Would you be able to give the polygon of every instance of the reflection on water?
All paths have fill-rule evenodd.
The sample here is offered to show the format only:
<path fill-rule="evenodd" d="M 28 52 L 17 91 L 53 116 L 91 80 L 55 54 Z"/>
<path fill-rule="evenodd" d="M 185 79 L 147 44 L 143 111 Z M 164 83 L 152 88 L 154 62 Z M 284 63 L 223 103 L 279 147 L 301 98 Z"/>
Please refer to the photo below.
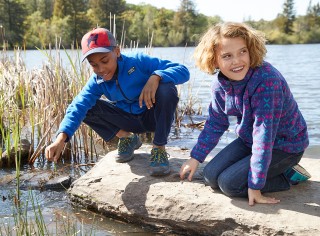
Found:
<path fill-rule="evenodd" d="M 72 206 L 65 192 L 57 192 L 47 191 L 41 192 L 37 190 L 33 190 L 32 193 L 28 191 L 22 191 L 21 199 L 24 199 L 23 213 L 26 207 L 28 211 L 28 218 L 29 223 L 36 223 L 35 218 L 42 219 L 45 223 L 46 229 L 51 235 L 94 235 L 101 236 L 125 234 L 129 235 L 134 234 L 143 236 L 154 235 L 154 231 L 148 228 L 136 226 L 136 225 L 126 223 L 91 212 L 81 208 L 76 208 Z M 1 195 L 9 197 L 2 201 L 0 219 L 0 235 L 16 235 L 13 229 L 15 225 L 12 215 L 15 210 L 14 206 L 12 206 L 10 197 L 13 191 L 8 189 L 2 189 Z M 35 210 L 32 205 L 32 200 L 30 200 L 30 194 L 33 194 L 34 202 L 37 204 Z M 7 230 L 8 229 L 13 234 L 6 234 Z M 41 210 L 41 218 L 38 216 Z"/>

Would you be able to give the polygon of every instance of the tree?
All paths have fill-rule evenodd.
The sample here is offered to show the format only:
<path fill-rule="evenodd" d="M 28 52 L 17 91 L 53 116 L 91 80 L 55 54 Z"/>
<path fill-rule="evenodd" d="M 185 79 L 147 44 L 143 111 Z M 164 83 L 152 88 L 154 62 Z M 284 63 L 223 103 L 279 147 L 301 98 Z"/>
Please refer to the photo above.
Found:
<path fill-rule="evenodd" d="M 293 24 L 295 20 L 295 19 L 294 0 L 285 0 L 283 7 L 283 11 L 284 23 L 283 27 L 284 33 L 288 34 L 292 34 L 293 32 Z"/>
<path fill-rule="evenodd" d="M 54 1 L 53 16 L 59 18 L 64 18 L 64 17 L 72 14 L 71 5 L 71 4 L 70 0 L 56 0 Z"/>
<path fill-rule="evenodd" d="M 28 16 L 32 14 L 33 13 L 38 10 L 38 0 L 23 0 L 24 5 L 25 4 Z"/>
<path fill-rule="evenodd" d="M 45 19 L 49 19 L 51 18 L 53 14 L 51 13 L 53 12 L 54 0 L 38 0 L 37 10 L 41 12 L 42 17 Z"/>
<path fill-rule="evenodd" d="M 163 8 L 162 7 L 159 11 L 158 9 L 156 16 L 155 14 L 154 23 L 154 27 L 155 27 L 153 44 L 156 46 L 171 46 L 168 40 L 169 33 L 171 28 L 173 16 L 174 16 L 174 11 Z"/>
<path fill-rule="evenodd" d="M 87 8 L 88 4 L 88 0 L 55 0 L 54 7 L 53 15 L 55 23 L 56 22 L 58 22 L 58 19 L 63 19 L 68 16 L 69 21 L 68 23 L 72 31 L 71 36 L 72 34 L 72 40 L 74 45 L 75 44 L 81 41 L 82 36 L 88 31 L 90 24 L 86 16 Z M 70 46 L 68 45 L 63 45 L 66 46 Z"/>
<path fill-rule="evenodd" d="M 193 34 L 191 26 L 192 27 L 193 26 L 196 18 L 196 14 L 195 5 L 193 1 L 191 0 L 181 0 L 180 6 L 174 17 L 174 23 L 173 27 L 176 32 L 175 34 L 178 35 L 179 32 L 182 36 L 182 43 L 187 44 L 191 41 L 190 40 Z"/>
<path fill-rule="evenodd" d="M 141 12 L 135 12 L 132 14 L 134 14 L 132 18 L 132 23 L 129 28 L 129 31 L 130 39 L 136 42 L 137 43 L 141 41 L 143 41 L 145 44 L 146 46 L 147 40 L 144 40 L 145 33 L 145 29 L 143 27 L 143 18 L 144 18 Z"/>
<path fill-rule="evenodd" d="M 32 15 L 34 12 L 39 11 L 44 19 L 50 19 L 52 16 L 54 1 L 56 0 L 22 0 L 22 1 L 26 7 L 27 12 L 28 16 Z"/>
<path fill-rule="evenodd" d="M 20 46 L 23 41 L 23 37 L 24 33 L 23 23 L 26 17 L 26 8 L 22 1 L 20 0 L 0 0 L 0 18 L 1 32 L 3 40 L 7 42 L 12 49 L 15 46 Z"/>
<path fill-rule="evenodd" d="M 89 7 L 92 11 L 90 15 L 91 21 L 95 24 L 93 25 L 98 25 L 102 27 L 108 28 L 115 34 L 117 34 L 117 32 L 121 32 L 123 24 L 123 21 L 122 14 L 126 9 L 126 4 L 125 0 L 90 0 L 89 3 Z M 116 18 L 116 32 L 113 32 L 113 27 L 114 15 Z M 111 13 L 111 17 L 110 19 L 110 15 Z"/>
<path fill-rule="evenodd" d="M 192 24 L 192 31 L 190 32 L 194 33 L 191 35 L 190 41 L 193 43 L 197 44 L 199 41 L 204 32 L 206 32 L 208 28 L 222 21 L 222 19 L 218 16 L 210 17 L 206 16 L 203 14 L 197 14 L 197 18 L 196 16 L 193 26 Z M 190 46 L 191 46 L 190 42 L 189 45 Z"/>
<path fill-rule="evenodd" d="M 26 19 L 24 23 L 24 27 L 27 29 L 24 36 L 24 40 L 27 48 L 33 48 L 37 47 L 42 48 L 46 48 L 50 43 L 50 29 L 50 22 L 43 19 L 40 11 L 35 11 L 35 12 L 28 16 Z"/>
<path fill-rule="evenodd" d="M 303 32 L 303 42 L 306 43 L 315 43 L 319 42 L 320 34 L 320 4 L 318 3 L 314 5 L 312 5 L 312 1 L 310 0 L 308 8 L 306 14 L 307 15 L 303 17 L 303 20 L 301 24 L 300 24 L 302 29 L 307 32 Z"/>
<path fill-rule="evenodd" d="M 309 5 L 308 7 L 306 17 L 308 27 L 309 25 L 309 30 L 314 27 L 320 25 L 320 5 L 318 2 L 316 5 L 312 6 L 312 1 L 310 0 Z"/>

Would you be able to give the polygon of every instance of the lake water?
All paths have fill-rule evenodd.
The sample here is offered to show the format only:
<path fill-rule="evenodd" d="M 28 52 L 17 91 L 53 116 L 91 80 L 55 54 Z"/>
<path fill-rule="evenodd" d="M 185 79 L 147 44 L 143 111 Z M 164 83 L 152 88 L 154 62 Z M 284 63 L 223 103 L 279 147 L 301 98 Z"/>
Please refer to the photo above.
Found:
<path fill-rule="evenodd" d="M 310 158 L 319 158 L 320 146 L 320 134 L 319 130 L 320 120 L 320 76 L 318 72 L 320 65 L 320 44 L 315 44 L 311 45 L 267 45 L 268 52 L 266 60 L 273 64 L 285 77 L 290 87 L 304 117 L 307 122 L 310 140 L 310 145 L 306 153 Z M 203 120 L 207 114 L 207 108 L 210 101 L 210 84 L 213 77 L 198 70 L 194 65 L 192 58 L 194 47 L 183 48 L 178 47 L 174 48 L 152 48 L 150 52 L 151 55 L 185 64 L 189 69 L 191 74 L 191 78 L 189 82 L 181 87 L 181 99 L 180 103 L 183 104 L 188 96 L 192 95 L 196 103 L 193 107 L 201 107 L 202 111 L 202 116 L 198 119 Z M 170 135 L 169 145 L 175 145 L 188 148 L 192 148 L 196 141 L 200 131 L 196 129 L 193 130 L 182 128 L 180 129 L 173 129 Z M 128 232 L 144 234 L 148 234 L 148 230 L 140 229 L 131 225 L 117 223 L 106 219 L 100 224 L 96 235 L 114 235 L 123 232 Z M 44 213 L 48 213 L 48 218 L 57 208 L 64 214 L 74 213 L 74 209 L 70 209 L 67 199 L 63 197 L 46 193 L 45 195 L 41 195 L 45 200 L 39 202 L 45 204 Z M 31 50 L 20 53 L 28 69 L 39 69 L 45 64 L 48 59 L 43 53 L 37 50 Z M 217 148 L 219 150 L 232 140 L 234 136 L 232 131 L 220 141 Z M 79 51 L 65 51 L 69 54 L 77 66 L 82 66 L 78 59 Z M 65 52 L 61 50 L 60 59 L 66 67 L 71 66 Z M 4 212 L 3 209 L 0 213 L 0 224 L 7 217 L 9 212 Z M 0 177 L 6 175 L 7 171 L 0 170 Z M 14 52 L 7 52 L 6 54 L 13 58 Z M 136 49 L 139 51 L 145 51 L 145 49 Z M 52 203 L 48 204 L 48 198 Z M 0 58 L 3 56 L 0 51 Z M 234 128 L 231 125 L 230 129 Z"/>
<path fill-rule="evenodd" d="M 308 45 L 268 45 L 267 48 L 268 51 L 266 60 L 274 65 L 283 75 L 286 79 L 305 119 L 308 125 L 310 140 L 310 146 L 320 145 L 320 134 L 319 130 L 320 120 L 320 76 L 318 72 L 320 65 L 320 44 L 310 44 Z M 182 86 L 181 90 L 181 103 L 183 103 L 185 98 L 191 94 L 197 102 L 195 107 L 199 106 L 202 107 L 203 115 L 207 115 L 207 108 L 210 101 L 210 92 L 209 87 L 213 76 L 200 71 L 194 66 L 194 62 L 192 58 L 194 47 L 182 48 L 184 47 L 175 47 L 171 48 L 151 48 L 148 53 L 154 56 L 182 63 L 186 65 L 190 71 L 191 75 L 190 81 Z M 40 50 L 30 50 L 20 53 L 28 69 L 35 69 L 40 68 L 45 64 L 48 59 Z M 66 52 L 60 50 L 60 59 L 66 67 L 71 67 L 68 59 L 66 53 L 68 53 L 78 67 L 82 65 L 77 58 L 80 52 L 75 50 L 66 50 Z M 134 49 L 138 51 L 145 51 L 145 49 Z M 9 56 L 13 57 L 13 52 L 9 52 Z M 50 54 L 55 55 L 54 49 Z M 124 49 L 125 52 L 129 49 Z"/>

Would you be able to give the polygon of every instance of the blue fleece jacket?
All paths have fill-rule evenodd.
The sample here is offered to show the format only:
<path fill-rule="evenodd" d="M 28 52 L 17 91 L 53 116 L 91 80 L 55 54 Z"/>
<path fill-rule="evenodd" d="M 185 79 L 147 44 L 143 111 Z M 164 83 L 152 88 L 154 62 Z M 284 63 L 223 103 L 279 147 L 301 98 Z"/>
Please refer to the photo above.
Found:
<path fill-rule="evenodd" d="M 141 53 L 135 53 L 126 55 L 122 54 L 118 59 L 118 73 L 109 81 L 105 81 L 100 77 L 93 73 L 86 84 L 78 95 L 74 99 L 68 107 L 64 118 L 59 127 L 58 133 L 63 132 L 67 134 L 69 140 L 78 128 L 85 117 L 88 110 L 92 108 L 96 103 L 97 100 L 103 95 L 108 99 L 116 104 L 115 106 L 129 113 L 136 114 L 141 114 L 147 109 L 144 103 L 142 108 L 140 108 L 138 99 L 143 88 L 151 75 L 155 74 L 161 77 L 160 83 L 167 83 L 172 82 L 175 84 L 181 84 L 189 80 L 190 75 L 188 70 L 184 65 L 166 60 L 164 60 Z"/>

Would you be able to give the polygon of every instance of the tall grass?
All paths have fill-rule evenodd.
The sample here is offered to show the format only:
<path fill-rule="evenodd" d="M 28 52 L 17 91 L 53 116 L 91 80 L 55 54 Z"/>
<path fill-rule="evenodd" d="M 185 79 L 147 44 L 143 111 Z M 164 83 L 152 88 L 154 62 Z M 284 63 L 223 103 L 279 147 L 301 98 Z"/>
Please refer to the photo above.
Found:
<path fill-rule="evenodd" d="M 49 235 L 39 207 L 31 194 L 29 199 L 31 203 L 32 220 L 29 219 L 28 201 L 23 203 L 20 198 L 21 194 L 20 189 L 20 171 L 22 160 L 22 153 L 20 149 L 22 139 L 30 140 L 31 146 L 27 159 L 32 166 L 37 158 L 41 157 L 46 146 L 51 142 L 55 135 L 55 131 L 62 119 L 67 106 L 75 95 L 80 91 L 90 74 L 90 70 L 84 66 L 80 68 L 80 64 L 75 64 L 73 59 L 68 55 L 72 68 L 71 70 L 65 69 L 62 65 L 60 54 L 67 51 L 57 50 L 41 51 L 47 56 L 49 63 L 45 65 L 40 69 L 29 71 L 26 68 L 20 56 L 21 51 L 17 50 L 13 59 L 1 55 L 0 64 L 0 132 L 1 146 L 0 167 L 2 167 L 2 155 L 4 150 L 6 150 L 8 159 L 7 166 L 15 167 L 16 171 L 16 192 L 13 198 L 14 212 L 13 216 L 14 222 L 8 227 L 0 225 L 0 235 Z M 87 126 L 82 125 L 71 142 L 72 150 L 67 148 L 64 154 L 72 152 L 80 154 L 84 148 L 86 156 L 92 153 L 95 149 L 94 145 L 97 138 L 96 134 L 90 130 Z M 81 228 L 69 223 L 69 225 L 65 225 L 65 232 L 69 235 L 77 235 L 77 232 L 82 232 Z M 80 58 L 74 61 L 80 63 Z"/>
<path fill-rule="evenodd" d="M 44 220 L 40 207 L 37 201 L 33 196 L 31 190 L 28 201 L 21 201 L 20 182 L 21 152 L 19 148 L 22 138 L 29 139 L 32 149 L 28 158 L 29 163 L 33 164 L 36 158 L 43 157 L 42 153 L 45 147 L 51 142 L 55 135 L 55 131 L 62 119 L 67 106 L 75 95 L 80 91 L 89 75 L 90 72 L 88 68 L 74 64 L 72 58 L 68 56 L 73 70 L 68 70 L 63 67 L 60 57 L 61 50 L 41 51 L 47 56 L 49 63 L 43 66 L 42 69 L 28 71 L 20 57 L 20 51 L 15 51 L 15 56 L 12 60 L 8 60 L 8 57 L 1 57 L 0 64 L 0 120 L 1 156 L 5 149 L 9 160 L 13 155 L 14 159 L 9 161 L 8 165 L 14 163 L 16 171 L 16 192 L 12 199 L 14 208 L 13 210 L 12 223 L 0 225 L 0 235 L 92 235 L 92 231 L 88 233 L 84 233 L 83 226 L 78 224 L 71 218 L 63 219 L 56 223 L 55 233 L 49 232 L 47 224 Z M 68 152 L 81 153 L 84 148 L 86 154 L 93 153 L 96 136 L 89 128 L 82 125 L 71 142 L 74 149 Z"/>
<path fill-rule="evenodd" d="M 6 60 L 0 60 L 0 126 L 2 146 L 10 153 L 12 143 L 19 143 L 19 139 L 23 137 L 31 141 L 31 147 L 35 147 L 33 154 L 28 158 L 31 165 L 43 152 L 45 147 L 51 142 L 55 135 L 54 133 L 62 119 L 67 106 L 84 85 L 90 74 L 90 70 L 85 65 L 80 67 L 80 57 L 75 60 L 64 50 L 48 50 L 43 52 L 47 57 L 49 63 L 45 65 L 40 69 L 28 71 L 19 56 L 19 52 L 16 53 L 16 58 L 10 61 Z M 92 142 L 87 141 L 96 138 L 96 135 L 87 127 L 83 125 L 80 128 L 71 143 L 74 152 L 79 152 L 79 149 L 84 149 L 86 154 L 93 153 L 94 149 Z M 60 53 L 67 53 L 72 69 L 68 70 L 63 68 Z M 16 135 L 11 131 L 16 129 L 12 126 L 21 126 L 20 135 Z M 14 135 L 18 140 L 13 140 Z"/>

